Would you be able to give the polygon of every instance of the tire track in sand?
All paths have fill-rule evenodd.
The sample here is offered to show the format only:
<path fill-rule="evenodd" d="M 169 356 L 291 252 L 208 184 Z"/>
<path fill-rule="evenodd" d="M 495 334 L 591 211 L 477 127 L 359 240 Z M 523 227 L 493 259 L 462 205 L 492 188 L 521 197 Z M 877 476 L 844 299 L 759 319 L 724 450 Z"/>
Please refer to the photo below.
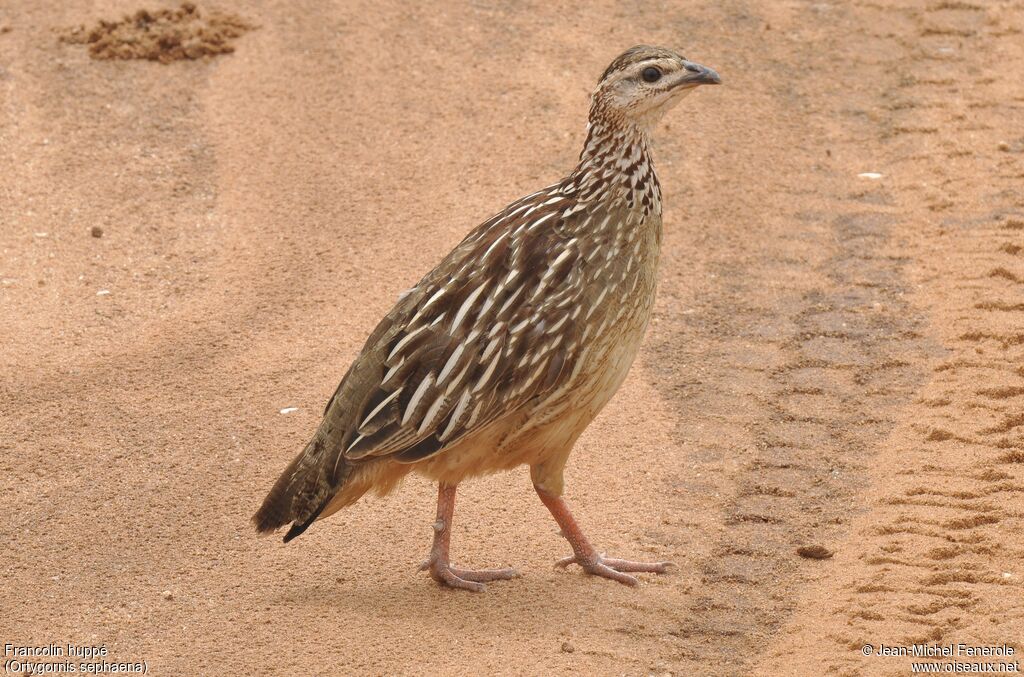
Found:
<path fill-rule="evenodd" d="M 83 19 L 32 5 L 2 39 L 15 77 L 3 83 L 12 120 L 39 128 L 1 132 L 32 143 L 75 119 L 19 110 L 25 97 L 65 101 L 25 87 L 72 85 L 91 112 L 74 143 L 101 161 L 83 170 L 49 164 L 46 148 L 15 146 L 21 166 L 15 195 L 20 212 L 45 204 L 31 224 L 51 231 L 87 204 L 89 223 L 111 212 L 138 229 L 115 260 L 126 290 L 137 266 L 160 274 L 80 344 L 36 340 L 33 331 L 55 316 L 74 326 L 95 315 L 95 297 L 82 298 L 72 270 L 93 255 L 91 239 L 64 250 L 62 278 L 48 282 L 76 303 L 45 302 L 17 331 L 16 378 L 5 393 L 9 473 L 18 481 L 3 503 L 21 519 L 48 518 L 18 535 L 7 580 L 12 634 L 41 644 L 54 639 L 106 641 L 117 656 L 146 656 L 158 672 L 274 674 L 345 668 L 385 673 L 608 673 L 747 674 L 758 657 L 766 674 L 876 673 L 897 663 L 859 662 L 859 639 L 1020 637 L 1017 578 L 1021 449 L 1021 301 L 1020 92 L 1007 85 L 1006 74 L 1019 71 L 1019 3 L 994 6 L 939 1 L 890 5 L 730 1 L 634 7 L 594 2 L 574 24 L 572 5 L 493 9 L 474 3 L 428 6 L 266 3 L 253 18 L 264 26 L 209 73 L 57 60 L 47 30 Z M 534 187 L 571 163 L 587 94 L 606 54 L 641 39 L 678 46 L 720 68 L 728 85 L 686 103 L 659 133 L 658 170 L 669 193 L 663 290 L 640 370 L 583 441 L 573 461 L 572 499 L 608 550 L 677 559 L 681 571 L 632 591 L 548 567 L 565 548 L 522 480 L 499 476 L 466 487 L 458 524 L 460 560 L 475 564 L 514 556 L 526 578 L 475 597 L 449 595 L 410 573 L 429 538 L 432 490 L 422 482 L 385 501 L 367 502 L 288 549 L 252 538 L 245 520 L 270 479 L 308 432 L 337 375 L 393 292 L 465 232 L 465 219 Z M 819 541 L 838 553 L 827 562 L 797 559 L 795 546 Z M 143 230 L 169 204 L 178 209 L 165 235 Z M 211 212 L 215 217 L 198 239 L 173 239 Z M 58 365 L 78 363 L 86 355 L 91 367 L 66 382 Z M 284 396 L 304 406 L 288 419 L 276 414 Z M 161 288 L 163 278 L 188 279 L 180 295 Z M 161 162 L 199 139 L 197 156 Z M 177 253 L 176 265 L 132 257 Z M 145 112 L 176 91 L 181 104 Z M 26 24 L 42 47 L 23 51 Z M 886 172 L 880 183 L 855 177 L 872 169 Z M 99 163 L 134 167 L 127 179 Z M 173 199 L 178 175 L 194 186 Z M 167 129 L 127 128 L 139 118 Z M 408 254 L 413 233 L 430 244 Z M 50 196 L 70 188 L 65 206 Z"/>
<path fill-rule="evenodd" d="M 1007 76 L 1024 68 L 1020 35 L 1024 25 L 1024 6 L 1015 2 L 996 5 L 931 1 L 898 3 L 895 37 L 911 54 L 894 54 L 888 66 L 901 69 L 899 81 L 878 91 L 877 133 L 896 200 L 899 228 L 891 250 L 913 262 L 907 268 L 916 303 L 929 313 L 925 330 L 943 344 L 943 354 L 928 361 L 929 379 L 905 409 L 894 432 L 879 449 L 866 513 L 860 516 L 834 564 L 834 580 L 823 580 L 807 594 L 798 613 L 760 667 L 763 674 L 909 674 L 911 658 L 862 656 L 863 644 L 905 646 L 915 643 L 1015 645 L 1019 654 L 1024 633 L 1021 500 L 1024 484 L 1024 338 L 1022 332 L 1024 207 L 1021 124 L 1024 119 L 1024 85 Z M 855 38 L 869 43 L 879 35 L 866 27 L 879 25 L 882 8 L 862 3 L 848 14 Z"/>
<path fill-rule="evenodd" d="M 732 130 L 713 159 L 711 175 L 730 177 L 714 184 L 717 212 L 694 219 L 717 224 L 691 247 L 668 246 L 669 257 L 697 249 L 710 259 L 709 273 L 688 307 L 667 302 L 652 335 L 652 353 L 662 359 L 644 361 L 677 412 L 675 437 L 687 453 L 685 465 L 667 479 L 679 529 L 693 533 L 679 536 L 691 549 L 692 591 L 687 610 L 674 629 L 680 673 L 745 674 L 785 624 L 803 588 L 831 573 L 833 564 L 800 558 L 797 547 L 821 543 L 831 549 L 845 536 L 861 503 L 877 450 L 895 427 L 901 410 L 927 376 L 923 359 L 937 354 L 937 346 L 921 333 L 922 317 L 906 298 L 908 257 L 892 250 L 901 223 L 887 187 L 856 175 L 865 170 L 861 139 L 872 127 L 860 107 L 863 73 L 843 71 L 830 87 L 822 87 L 821 73 L 841 56 L 817 51 L 815 44 L 840 32 L 833 17 L 819 12 L 749 3 L 732 8 L 749 23 L 770 27 L 773 37 L 767 61 L 802 66 L 792 77 L 764 78 L 755 65 L 733 64 L 746 105 L 721 123 Z M 744 152 L 743 138 L 765 133 L 758 166 L 737 162 L 734 154 Z M 716 496 L 716 514 L 705 515 L 706 502 L 697 496 Z M 673 263 L 668 270 L 686 270 L 685 262 Z M 671 279 L 665 295 L 676 298 Z"/>

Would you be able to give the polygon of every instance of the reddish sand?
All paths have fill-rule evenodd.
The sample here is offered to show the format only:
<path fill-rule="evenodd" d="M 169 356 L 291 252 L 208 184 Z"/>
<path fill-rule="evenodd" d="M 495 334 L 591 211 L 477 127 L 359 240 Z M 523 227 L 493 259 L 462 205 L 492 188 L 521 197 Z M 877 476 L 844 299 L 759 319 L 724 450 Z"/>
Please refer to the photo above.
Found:
<path fill-rule="evenodd" d="M 12 0 L 0 7 L 0 434 L 4 551 L 0 643 L 105 645 L 110 661 L 146 660 L 151 674 L 445 674 L 908 675 L 911 659 L 861 655 L 863 644 L 1012 644 L 1024 652 L 1024 514 L 1024 2 L 1008 1 L 791 2 L 539 3 L 223 2 L 208 6 L 261 27 L 232 40 L 233 54 L 169 63 L 92 59 L 86 46 L 58 41 L 68 28 L 158 8 L 117 0 L 77 4 Z M 646 344 L 622 391 L 581 439 L 568 471 L 567 495 L 595 543 L 617 556 L 675 560 L 678 570 L 633 589 L 551 566 L 568 551 L 522 470 L 467 484 L 460 494 L 452 550 L 460 565 L 517 567 L 524 576 L 476 595 L 442 590 L 415 569 L 429 548 L 435 488 L 415 478 L 387 499 L 367 499 L 289 544 L 255 537 L 248 519 L 283 466 L 307 440 L 327 399 L 378 317 L 477 222 L 570 169 L 583 139 L 590 89 L 610 58 L 638 41 L 671 46 L 721 72 L 725 86 L 698 91 L 668 116 L 654 148 L 666 204 L 662 288 Z"/>

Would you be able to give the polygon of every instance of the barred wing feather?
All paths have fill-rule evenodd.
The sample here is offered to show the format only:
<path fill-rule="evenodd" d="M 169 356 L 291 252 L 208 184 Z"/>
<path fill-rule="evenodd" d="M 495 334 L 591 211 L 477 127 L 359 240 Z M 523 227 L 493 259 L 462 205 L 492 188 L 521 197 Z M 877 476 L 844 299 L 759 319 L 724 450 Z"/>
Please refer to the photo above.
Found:
<path fill-rule="evenodd" d="M 575 217 L 567 200 L 543 191 L 514 203 L 470 234 L 436 270 L 455 271 L 447 275 L 429 274 L 406 295 L 373 334 L 351 371 L 366 374 L 362 387 L 348 393 L 347 404 L 358 398 L 359 413 L 352 418 L 340 452 L 347 461 L 389 456 L 401 462 L 416 462 L 446 449 L 466 436 L 552 390 L 572 368 L 578 342 L 585 261 L 574 238 L 564 236 L 559 224 Z M 335 401 L 346 390 L 344 381 L 328 407 L 328 416 Z M 515 219 L 521 224 L 510 230 L 508 220 Z"/>

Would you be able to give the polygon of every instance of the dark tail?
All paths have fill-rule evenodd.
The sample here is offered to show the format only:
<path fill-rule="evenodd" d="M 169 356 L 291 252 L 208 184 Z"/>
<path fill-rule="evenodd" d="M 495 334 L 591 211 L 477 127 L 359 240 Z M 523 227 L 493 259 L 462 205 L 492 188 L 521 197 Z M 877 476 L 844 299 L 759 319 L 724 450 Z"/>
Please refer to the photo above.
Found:
<path fill-rule="evenodd" d="M 343 484 L 349 472 L 344 459 L 340 459 L 336 469 L 333 454 L 327 452 L 323 438 L 318 430 L 317 435 L 289 465 L 278 479 L 251 520 L 259 533 L 271 533 L 291 522 L 291 527 L 283 539 L 286 543 L 303 533 L 318 517 Z"/>
<path fill-rule="evenodd" d="M 319 508 L 318 507 L 309 518 L 302 522 L 294 522 L 287 533 L 283 538 L 283 542 L 287 543 L 303 533 L 317 518 L 328 504 L 329 501 L 323 501 Z"/>

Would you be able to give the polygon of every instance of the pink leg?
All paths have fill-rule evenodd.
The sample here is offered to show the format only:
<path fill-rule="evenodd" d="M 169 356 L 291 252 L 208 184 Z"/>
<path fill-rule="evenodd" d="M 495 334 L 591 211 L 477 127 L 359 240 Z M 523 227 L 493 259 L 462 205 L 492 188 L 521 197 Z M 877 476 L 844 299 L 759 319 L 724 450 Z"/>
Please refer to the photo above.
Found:
<path fill-rule="evenodd" d="M 439 583 L 449 587 L 481 592 L 486 588 L 482 582 L 515 578 L 519 574 L 512 568 L 475 570 L 458 568 L 450 565 L 449 556 L 450 533 L 455 504 L 456 486 L 439 483 L 437 514 L 437 519 L 433 526 L 435 532 L 430 557 L 419 570 L 429 570 L 431 577 Z"/>
<path fill-rule="evenodd" d="M 624 572 L 666 573 L 669 567 L 674 565 L 670 562 L 647 563 L 608 558 L 598 553 L 583 533 L 573 516 L 566 502 L 561 498 L 535 485 L 536 492 L 561 528 L 562 535 L 568 540 L 574 552 L 573 556 L 557 561 L 556 566 L 565 567 L 573 563 L 579 564 L 587 573 L 612 579 L 624 584 L 633 586 L 638 584 L 638 580 Z"/>

